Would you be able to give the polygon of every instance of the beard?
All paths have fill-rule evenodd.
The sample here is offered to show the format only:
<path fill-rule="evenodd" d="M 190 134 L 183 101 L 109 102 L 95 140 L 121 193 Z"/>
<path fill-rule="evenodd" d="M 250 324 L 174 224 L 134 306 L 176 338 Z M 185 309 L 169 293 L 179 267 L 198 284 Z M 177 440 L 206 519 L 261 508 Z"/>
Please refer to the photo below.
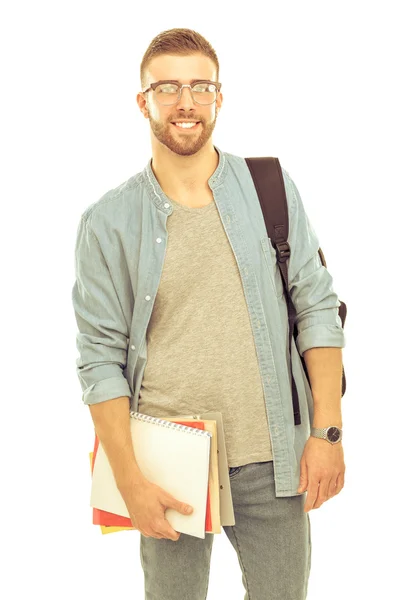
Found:
<path fill-rule="evenodd" d="M 217 118 L 216 113 L 214 120 L 208 123 L 204 119 L 200 120 L 199 130 L 192 133 L 188 132 L 180 133 L 179 129 L 169 121 L 166 122 L 154 120 L 149 111 L 149 120 L 151 129 L 154 135 L 160 143 L 176 154 L 183 156 L 190 156 L 196 154 L 207 143 L 211 136 L 215 127 Z M 186 118 L 182 116 L 178 118 Z M 188 120 L 192 117 L 187 117 Z"/>

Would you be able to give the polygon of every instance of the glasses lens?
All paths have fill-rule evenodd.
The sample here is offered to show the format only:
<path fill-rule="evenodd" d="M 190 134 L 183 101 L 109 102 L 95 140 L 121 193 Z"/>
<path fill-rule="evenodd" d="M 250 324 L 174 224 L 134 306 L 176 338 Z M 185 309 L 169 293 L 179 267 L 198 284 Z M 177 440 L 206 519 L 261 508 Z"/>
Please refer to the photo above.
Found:
<path fill-rule="evenodd" d="M 155 95 L 158 102 L 163 105 L 168 105 L 173 104 L 178 101 L 179 93 L 179 88 L 177 85 L 170 83 L 159 84 L 155 89 Z"/>
<path fill-rule="evenodd" d="M 205 82 L 196 84 L 192 89 L 193 99 L 200 104 L 206 105 L 215 102 L 217 95 L 217 90 L 216 85 Z M 179 86 L 172 83 L 165 83 L 157 86 L 155 90 L 155 95 L 158 102 L 165 106 L 174 104 L 178 101 L 179 95 Z"/>
<path fill-rule="evenodd" d="M 215 85 L 207 82 L 203 82 L 195 85 L 192 89 L 194 100 L 200 104 L 204 104 L 205 105 L 213 103 L 216 99 L 217 95 L 217 89 Z"/>

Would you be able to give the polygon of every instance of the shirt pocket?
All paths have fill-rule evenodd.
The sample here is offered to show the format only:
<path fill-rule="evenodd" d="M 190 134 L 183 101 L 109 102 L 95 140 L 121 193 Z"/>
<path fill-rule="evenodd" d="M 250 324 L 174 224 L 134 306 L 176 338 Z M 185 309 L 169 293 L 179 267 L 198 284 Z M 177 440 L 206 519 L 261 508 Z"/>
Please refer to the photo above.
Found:
<path fill-rule="evenodd" d="M 272 243 L 267 234 L 261 240 L 261 242 L 263 253 L 270 277 L 275 294 L 277 298 L 281 298 L 284 292 L 282 278 L 281 273 L 276 256 L 275 250 L 272 245 Z"/>

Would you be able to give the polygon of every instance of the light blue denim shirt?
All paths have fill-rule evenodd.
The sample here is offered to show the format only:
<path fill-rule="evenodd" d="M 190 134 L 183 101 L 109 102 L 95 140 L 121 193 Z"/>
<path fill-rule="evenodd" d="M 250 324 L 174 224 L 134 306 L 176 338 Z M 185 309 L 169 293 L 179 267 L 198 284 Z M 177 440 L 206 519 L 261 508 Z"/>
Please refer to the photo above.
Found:
<path fill-rule="evenodd" d="M 318 252 L 319 240 L 306 214 L 298 189 L 286 170 L 282 168 L 288 204 L 290 257 L 288 264 L 289 290 L 296 310 L 297 340 L 292 339 L 292 366 L 299 397 L 302 424 L 294 425 L 289 368 L 288 316 L 282 281 L 274 250 L 268 236 L 256 189 L 244 158 L 222 151 L 214 145 L 219 155 L 219 164 L 208 181 L 224 228 L 237 262 L 248 308 L 264 390 L 273 453 L 276 497 L 299 495 L 300 461 L 313 419 L 313 397 L 299 356 L 311 347 L 345 347 L 345 340 L 338 309 L 340 303 L 332 285 L 332 276 L 322 264 Z M 131 410 L 137 411 L 139 394 L 147 357 L 146 334 L 161 276 L 168 239 L 167 220 L 175 208 L 161 188 L 153 172 L 150 159 L 144 169 L 87 207 L 80 218 L 75 248 L 75 280 L 72 297 L 78 331 L 76 340 L 79 356 L 76 362 L 78 376 L 83 392 L 83 403 L 89 405 L 124 396 L 129 396 Z"/>

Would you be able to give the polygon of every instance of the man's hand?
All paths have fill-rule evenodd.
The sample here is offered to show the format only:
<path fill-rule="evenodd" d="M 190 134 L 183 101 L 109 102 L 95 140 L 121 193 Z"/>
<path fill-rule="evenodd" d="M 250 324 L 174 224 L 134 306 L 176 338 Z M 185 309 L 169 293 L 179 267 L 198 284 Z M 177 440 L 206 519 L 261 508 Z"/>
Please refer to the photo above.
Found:
<path fill-rule="evenodd" d="M 320 507 L 322 503 L 340 492 L 344 485 L 344 479 L 345 469 L 343 449 L 341 441 L 335 444 L 332 444 L 326 440 L 310 436 L 305 445 L 300 464 L 300 484 L 297 491 L 301 493 L 307 490 L 307 497 L 304 509 L 304 512 Z"/>

